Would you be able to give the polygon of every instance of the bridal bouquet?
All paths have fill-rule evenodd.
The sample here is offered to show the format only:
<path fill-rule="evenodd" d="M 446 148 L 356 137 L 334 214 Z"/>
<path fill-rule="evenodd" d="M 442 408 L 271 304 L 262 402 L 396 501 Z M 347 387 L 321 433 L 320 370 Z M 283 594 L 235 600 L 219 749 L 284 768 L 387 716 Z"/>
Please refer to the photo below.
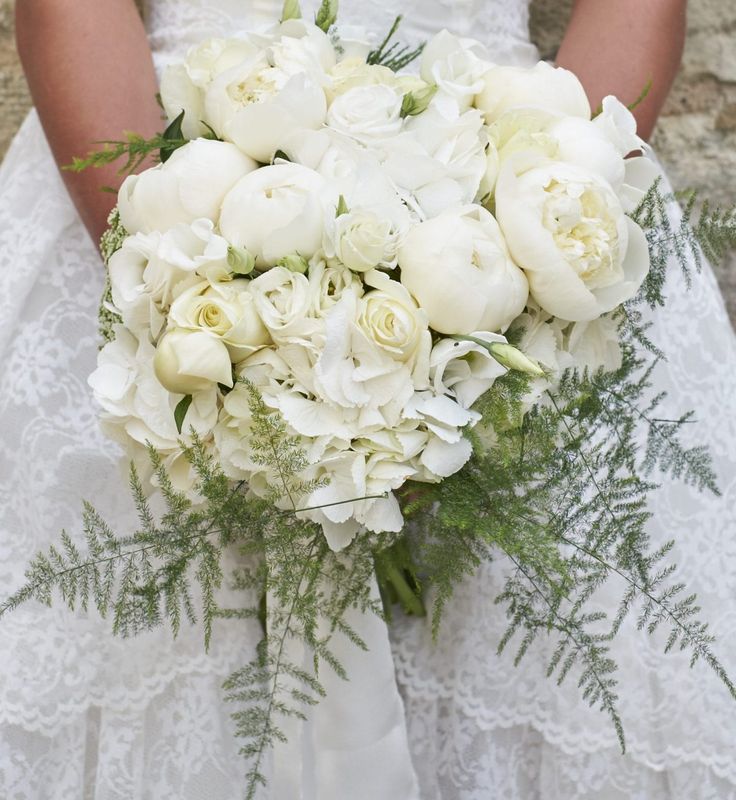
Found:
<path fill-rule="evenodd" d="M 205 41 L 164 74 L 160 96 L 171 126 L 151 142 L 134 136 L 76 163 L 81 168 L 126 154 L 132 167 L 158 148 L 162 162 L 124 180 L 103 246 L 110 282 L 100 314 L 105 342 L 91 382 L 107 433 L 133 458 L 132 485 L 143 523 L 135 535 L 118 539 L 89 505 L 86 512 L 88 556 L 71 544 L 33 561 L 28 584 L 5 608 L 60 587 L 68 601 L 93 599 L 122 633 L 196 614 L 189 585 L 198 583 L 207 637 L 218 614 L 260 619 L 265 633 L 254 662 L 231 677 L 226 687 L 250 758 L 249 797 L 263 780 L 263 753 L 285 741 L 288 724 L 324 693 L 324 668 L 342 675 L 344 647 L 369 647 L 365 615 L 390 617 L 394 601 L 421 615 L 430 586 L 435 633 L 454 586 L 483 562 L 504 552 L 512 567 L 500 602 L 506 605 L 510 625 L 502 647 L 519 634 L 519 658 L 540 634 L 557 637 L 549 669 L 560 678 L 579 668 L 582 691 L 611 715 L 623 743 L 609 643 L 628 611 L 637 607 L 642 627 L 670 629 L 667 647 L 690 647 L 733 687 L 710 649 L 711 637 L 681 585 L 671 582 L 666 548 L 652 551 L 646 535 L 646 500 L 654 467 L 715 491 L 706 452 L 679 444 L 678 430 L 688 417 L 663 421 L 652 412 L 662 398 L 646 396 L 657 345 L 648 340 L 641 306 L 660 306 L 666 262 L 719 253 L 734 232 L 732 217 L 706 210 L 693 228 L 688 205 L 680 228 L 673 226 L 650 159 L 629 154 L 646 150 L 629 109 L 611 96 L 593 113 L 576 76 L 542 61 L 529 69 L 493 64 L 479 43 L 443 31 L 417 52 L 391 43 L 396 28 L 377 46 L 335 26 L 335 4 L 324 1 L 314 24 L 304 22 L 295 1 L 286 0 L 282 21 L 269 30 Z M 234 544 L 247 556 L 233 580 L 254 602 L 231 610 L 217 606 L 223 552 Z M 585 608 L 594 591 L 613 574 L 624 580 L 623 598 L 608 623 Z M 164 496 L 167 511 L 156 521 L 147 502 L 152 486 Z M 637 452 L 637 430 L 648 429 L 645 452 Z M 289 659 L 297 641 L 309 656 Z"/>

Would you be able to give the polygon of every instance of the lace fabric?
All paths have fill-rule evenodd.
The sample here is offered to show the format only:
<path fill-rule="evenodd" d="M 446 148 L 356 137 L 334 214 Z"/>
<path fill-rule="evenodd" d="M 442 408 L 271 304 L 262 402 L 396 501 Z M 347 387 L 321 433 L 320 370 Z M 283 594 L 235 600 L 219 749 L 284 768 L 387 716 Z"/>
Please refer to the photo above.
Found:
<path fill-rule="evenodd" d="M 736 798 L 736 764 L 731 754 L 736 725 L 727 694 L 702 665 L 690 672 L 681 655 L 662 656 L 659 645 L 628 627 L 620 641 L 622 709 L 631 751 L 622 759 L 607 718 L 583 705 L 573 680 L 559 688 L 544 677 L 544 646 L 515 669 L 509 654 L 500 659 L 494 654 L 504 621 L 493 600 L 502 583 L 504 566 L 499 560 L 457 590 L 438 646 L 420 621 L 400 620 L 392 632 L 397 672 L 406 705 L 413 753 L 425 800 L 469 800 L 546 798 Z M 226 674 L 249 658 L 258 633 L 234 622 L 220 622 L 210 654 L 203 653 L 201 629 L 185 629 L 176 643 L 162 630 L 131 641 L 117 641 L 95 614 L 29 606 L 2 621 L 0 660 L 0 796 L 19 800 L 148 800 L 230 800 L 241 795 L 242 767 L 219 686 Z M 80 534 L 81 498 L 89 497 L 116 527 L 124 530 L 132 515 L 116 451 L 100 433 L 86 380 L 96 358 L 96 311 L 102 284 L 102 266 L 62 186 L 35 113 L 30 114 L 0 170 L 0 475 L 0 583 L 5 591 L 19 586 L 27 559 L 64 529 Z M 672 414 L 694 407 L 700 423 L 692 428 L 693 441 L 709 442 L 716 457 L 724 497 L 716 500 L 669 482 L 653 497 L 653 538 L 659 542 L 677 530 L 682 577 L 700 594 L 727 667 L 736 673 L 736 585 L 736 454 L 736 378 L 733 371 L 736 345 L 713 275 L 708 268 L 689 290 L 679 277 L 671 281 L 669 306 L 656 320 L 653 335 L 669 352 L 657 381 L 671 393 Z M 528 10 L 524 0 L 409 0 L 400 4 L 369 0 L 342 0 L 341 19 L 383 33 L 399 10 L 404 16 L 401 38 L 418 43 L 442 27 L 483 40 L 498 62 L 528 63 L 535 55 L 527 34 Z M 158 68 L 207 35 L 221 35 L 276 20 L 281 4 L 270 0 L 151 0 L 145 13 Z"/>

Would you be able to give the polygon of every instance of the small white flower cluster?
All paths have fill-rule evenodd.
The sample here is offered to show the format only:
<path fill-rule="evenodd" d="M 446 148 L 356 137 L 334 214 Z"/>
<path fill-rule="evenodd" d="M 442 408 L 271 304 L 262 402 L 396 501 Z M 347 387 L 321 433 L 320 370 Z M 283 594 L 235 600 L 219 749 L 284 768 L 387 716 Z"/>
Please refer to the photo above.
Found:
<path fill-rule="evenodd" d="M 179 443 L 193 427 L 232 479 L 245 479 L 254 494 L 264 494 L 276 477 L 252 458 L 247 380 L 301 441 L 311 465 L 305 479 L 323 479 L 321 487 L 300 500 L 303 515 L 321 524 L 332 548 L 341 549 L 360 531 L 399 531 L 404 521 L 393 492 L 408 480 L 439 481 L 461 469 L 472 453 L 462 430 L 480 418 L 471 406 L 509 366 L 536 368 L 502 336 L 513 322 L 525 328 L 522 348 L 548 370 L 537 389 L 567 365 L 615 367 L 619 356 L 615 324 L 606 315 L 636 292 L 649 267 L 644 233 L 627 217 L 652 175 L 641 160 L 624 157 L 641 146 L 631 114 L 612 97 L 594 119 L 580 83 L 571 73 L 540 63 L 530 70 L 497 66 L 485 59 L 481 44 L 441 32 L 425 48 L 417 77 L 368 63 L 368 46 L 355 41 L 334 44 L 318 27 L 293 18 L 264 32 L 206 41 L 163 75 L 161 99 L 171 120 L 184 111 L 183 131 L 190 140 L 164 163 L 126 180 L 119 193 L 120 218 L 129 235 L 109 263 L 112 301 L 122 320 L 90 380 L 110 433 L 140 455 L 148 441 L 161 452 L 178 486 L 189 487 L 192 477 Z M 173 413 L 186 396 L 192 397 L 180 436 Z"/>

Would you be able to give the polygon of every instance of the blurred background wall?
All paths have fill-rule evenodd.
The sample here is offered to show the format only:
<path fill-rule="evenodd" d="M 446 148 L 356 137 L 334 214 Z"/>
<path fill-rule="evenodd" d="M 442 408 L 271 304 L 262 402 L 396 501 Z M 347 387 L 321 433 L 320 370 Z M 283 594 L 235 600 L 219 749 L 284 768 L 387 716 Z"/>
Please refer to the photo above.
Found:
<path fill-rule="evenodd" d="M 696 188 L 716 202 L 736 201 L 736 2 L 732 0 L 690 0 L 688 39 L 682 68 L 655 135 L 653 141 L 677 188 Z M 13 43 L 13 0 L 0 0 L 0 159 L 27 111 L 30 101 Z M 553 57 L 564 30 L 572 0 L 532 0 L 532 37 L 544 57 Z M 732 319 L 736 320 L 736 256 L 719 270 L 719 277 L 727 298 Z"/>

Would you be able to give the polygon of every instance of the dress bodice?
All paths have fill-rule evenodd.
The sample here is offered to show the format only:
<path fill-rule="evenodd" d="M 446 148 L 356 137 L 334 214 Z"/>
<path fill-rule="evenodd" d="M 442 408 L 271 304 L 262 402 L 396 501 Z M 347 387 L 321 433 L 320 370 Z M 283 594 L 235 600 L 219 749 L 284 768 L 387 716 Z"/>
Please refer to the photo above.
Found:
<path fill-rule="evenodd" d="M 376 36 L 383 36 L 398 13 L 403 16 L 400 39 L 415 44 L 425 40 L 444 27 L 461 36 L 471 36 L 483 42 L 488 48 L 490 59 L 500 63 L 529 63 L 535 59 L 536 49 L 530 44 L 528 30 L 529 0 L 340 0 L 339 24 L 361 26 Z M 220 36 L 246 29 L 256 29 L 278 21 L 282 5 L 281 0 L 146 0 L 146 20 L 155 57 L 158 67 L 182 55 L 189 46 L 209 36 Z M 313 15 L 319 0 L 302 0 L 304 17 Z"/>

